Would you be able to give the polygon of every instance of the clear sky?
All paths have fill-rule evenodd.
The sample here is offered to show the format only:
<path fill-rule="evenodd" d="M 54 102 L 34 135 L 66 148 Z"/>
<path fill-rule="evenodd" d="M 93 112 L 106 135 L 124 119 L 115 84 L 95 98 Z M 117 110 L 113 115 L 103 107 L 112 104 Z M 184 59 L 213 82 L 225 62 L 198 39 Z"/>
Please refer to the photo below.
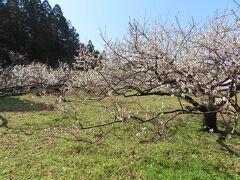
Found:
<path fill-rule="evenodd" d="M 72 22 L 73 25 L 77 30 L 80 36 L 80 42 L 86 43 L 90 38 L 97 49 L 103 49 L 103 42 L 100 36 L 100 29 L 107 34 L 108 37 L 114 40 L 117 38 L 121 39 L 122 35 L 126 33 L 129 19 L 136 19 L 143 23 L 144 18 L 150 21 L 159 18 L 163 21 L 172 21 L 176 15 L 179 17 L 180 22 L 184 24 L 192 17 L 194 17 L 195 21 L 200 23 L 205 21 L 210 16 L 214 15 L 218 9 L 220 13 L 226 8 L 230 9 L 234 7 L 234 2 L 231 0 L 49 0 L 51 7 L 58 3 L 61 7 L 65 17 Z"/>

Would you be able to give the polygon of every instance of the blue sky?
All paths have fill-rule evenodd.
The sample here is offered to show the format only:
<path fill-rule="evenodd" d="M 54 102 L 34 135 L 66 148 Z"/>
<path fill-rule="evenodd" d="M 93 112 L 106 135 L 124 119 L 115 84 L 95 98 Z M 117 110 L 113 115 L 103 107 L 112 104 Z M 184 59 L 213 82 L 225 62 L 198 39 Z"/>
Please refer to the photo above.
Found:
<path fill-rule="evenodd" d="M 220 13 L 226 8 L 230 9 L 234 7 L 234 2 L 231 0 L 49 0 L 51 5 L 59 4 L 61 7 L 65 17 L 72 22 L 72 23 L 77 30 L 80 36 L 80 41 L 84 43 L 91 39 L 97 50 L 98 49 L 103 49 L 103 42 L 100 36 L 100 29 L 107 34 L 108 37 L 114 40 L 117 38 L 120 39 L 126 33 L 129 19 L 136 19 L 142 22 L 147 18 L 150 22 L 159 18 L 163 21 L 172 21 L 176 15 L 179 17 L 179 21 L 184 24 L 192 17 L 194 17 L 195 21 L 200 23 L 205 21 L 210 16 L 214 15 L 218 9 Z"/>

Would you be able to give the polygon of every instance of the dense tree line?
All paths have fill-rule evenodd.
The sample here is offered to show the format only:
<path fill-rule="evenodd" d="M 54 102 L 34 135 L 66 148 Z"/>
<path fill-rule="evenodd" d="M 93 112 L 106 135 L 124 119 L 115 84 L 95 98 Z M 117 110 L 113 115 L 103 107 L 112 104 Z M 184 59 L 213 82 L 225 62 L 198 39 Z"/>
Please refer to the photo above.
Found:
<path fill-rule="evenodd" d="M 31 62 L 36 60 L 40 62 L 50 64 L 48 65 L 55 66 L 60 61 L 71 63 L 77 54 L 80 47 L 79 36 L 76 30 L 64 16 L 60 6 L 56 5 L 52 8 L 47 0 L 42 1 L 40 0 L 0 0 L 0 56 L 1 64 L 6 65 L 12 63 L 10 58 L 11 52 L 16 52 L 23 55 Z"/>

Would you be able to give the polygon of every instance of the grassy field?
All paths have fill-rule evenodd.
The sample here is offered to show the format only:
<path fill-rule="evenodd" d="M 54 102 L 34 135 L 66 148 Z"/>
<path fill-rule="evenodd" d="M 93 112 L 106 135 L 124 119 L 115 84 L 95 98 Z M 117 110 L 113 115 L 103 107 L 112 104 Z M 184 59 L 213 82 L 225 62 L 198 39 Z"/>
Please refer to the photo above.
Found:
<path fill-rule="evenodd" d="M 156 143 L 140 143 L 133 130 L 133 124 L 119 124 L 115 126 L 113 131 L 110 132 L 104 140 L 92 145 L 51 137 L 54 130 L 54 136 L 72 137 L 62 129 L 68 129 L 74 121 L 70 118 L 55 109 L 59 104 L 55 97 L 38 97 L 29 95 L 20 97 L 11 97 L 1 98 L 0 105 L 0 179 L 165 179 L 240 179 L 240 134 L 233 135 L 231 139 L 226 140 L 222 140 L 221 134 L 217 134 L 205 133 L 200 131 L 201 123 L 201 116 L 182 116 L 177 119 L 175 124 L 173 124 L 165 138 Z M 84 123 L 90 123 L 99 118 L 105 118 L 110 117 L 110 113 L 112 106 L 109 99 L 105 99 L 101 101 L 91 100 L 83 101 L 85 94 L 68 96 L 68 100 L 72 100 L 68 104 L 79 108 L 79 116 Z M 148 104 L 150 109 L 157 109 L 160 105 L 161 99 L 172 106 L 176 106 L 175 100 L 168 98 L 147 97 L 139 99 L 145 108 Z M 128 99 L 118 98 L 118 101 L 130 108 L 136 109 L 134 104 L 135 99 Z M 92 131 L 82 135 L 84 137 L 88 137 L 88 133 L 91 135 Z M 238 126 L 238 133 L 240 129 Z"/>

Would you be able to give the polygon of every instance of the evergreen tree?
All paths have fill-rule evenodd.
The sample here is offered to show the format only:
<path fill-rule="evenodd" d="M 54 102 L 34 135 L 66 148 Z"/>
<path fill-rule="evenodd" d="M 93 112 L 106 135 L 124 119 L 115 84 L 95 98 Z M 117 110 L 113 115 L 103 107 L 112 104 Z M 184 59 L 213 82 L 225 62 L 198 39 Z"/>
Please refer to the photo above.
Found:
<path fill-rule="evenodd" d="M 55 66 L 59 61 L 65 61 L 69 63 L 73 62 L 74 57 L 79 49 L 79 38 L 74 27 L 68 22 L 64 16 L 60 6 L 56 5 L 52 8 L 47 0 L 42 1 L 40 0 L 0 0 L 0 56 L 3 57 L 3 49 L 10 51 L 14 51 L 19 53 L 28 55 L 29 59 L 36 60 Z"/>
<path fill-rule="evenodd" d="M 92 53 L 93 53 L 94 49 L 94 45 L 93 45 L 91 40 L 89 40 L 87 46 L 87 52 Z"/>
<path fill-rule="evenodd" d="M 43 11 L 44 9 L 44 14 L 47 16 L 51 13 L 52 9 L 48 1 L 49 0 L 44 0 L 42 3 Z"/>

